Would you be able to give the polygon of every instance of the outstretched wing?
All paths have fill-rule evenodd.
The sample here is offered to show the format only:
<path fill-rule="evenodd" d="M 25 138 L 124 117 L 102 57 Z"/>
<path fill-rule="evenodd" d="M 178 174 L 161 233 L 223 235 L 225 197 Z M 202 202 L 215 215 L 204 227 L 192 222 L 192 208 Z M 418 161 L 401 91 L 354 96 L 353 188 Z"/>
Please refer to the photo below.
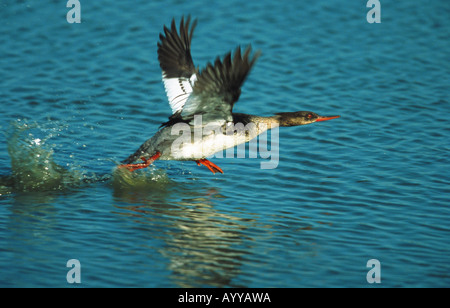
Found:
<path fill-rule="evenodd" d="M 178 111 L 181 111 L 187 100 L 193 90 L 193 86 L 197 78 L 196 72 L 190 51 L 190 45 L 194 30 L 196 26 L 197 20 L 194 20 L 190 28 L 190 16 L 188 16 L 185 23 L 183 16 L 180 23 L 179 32 L 178 34 L 174 18 L 169 29 L 164 25 L 164 34 L 160 33 L 160 42 L 158 42 L 158 58 L 162 72 L 162 77 L 166 92 L 173 115 Z"/>
<path fill-rule="evenodd" d="M 181 116 L 185 121 L 196 115 L 202 114 L 203 121 L 233 121 L 232 110 L 234 104 L 239 98 L 241 91 L 241 87 L 260 53 L 259 51 L 250 57 L 251 47 L 247 47 L 242 56 L 240 46 L 236 49 L 233 56 L 229 52 L 221 61 L 218 57 L 213 65 L 209 62 L 205 69 L 197 74 L 197 79 L 193 87 L 192 93 L 185 104 L 181 112 Z"/>

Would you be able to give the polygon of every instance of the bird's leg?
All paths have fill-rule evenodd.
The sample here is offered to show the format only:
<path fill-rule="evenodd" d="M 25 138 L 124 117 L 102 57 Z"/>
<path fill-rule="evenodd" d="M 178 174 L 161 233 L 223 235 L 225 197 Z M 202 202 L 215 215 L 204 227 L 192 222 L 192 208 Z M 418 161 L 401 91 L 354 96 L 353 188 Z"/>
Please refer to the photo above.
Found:
<path fill-rule="evenodd" d="M 131 164 L 127 164 L 119 165 L 118 168 L 125 168 L 132 172 L 138 169 L 146 168 L 147 167 L 151 164 L 162 155 L 161 154 L 159 151 L 154 155 L 148 159 L 144 158 L 146 157 L 141 157 L 141 159 L 145 162 L 143 163 Z"/>
<path fill-rule="evenodd" d="M 206 159 L 199 159 L 201 160 L 196 160 L 197 165 L 199 166 L 202 164 L 208 168 L 214 175 L 216 173 L 214 172 L 219 172 L 223 174 L 224 173 L 222 169 L 213 163 Z"/>

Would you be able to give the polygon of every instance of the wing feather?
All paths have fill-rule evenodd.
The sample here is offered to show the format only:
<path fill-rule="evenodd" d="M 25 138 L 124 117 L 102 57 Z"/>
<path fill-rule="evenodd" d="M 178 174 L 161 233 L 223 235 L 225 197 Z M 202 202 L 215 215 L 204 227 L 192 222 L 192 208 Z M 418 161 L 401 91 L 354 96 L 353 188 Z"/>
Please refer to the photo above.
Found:
<path fill-rule="evenodd" d="M 172 21 L 170 29 L 164 26 L 164 34 L 160 33 L 160 42 L 158 42 L 158 58 L 162 72 L 162 78 L 171 109 L 173 114 L 182 109 L 193 90 L 193 86 L 196 80 L 196 70 L 190 52 L 190 47 L 193 34 L 197 22 L 195 19 L 190 27 L 190 16 L 188 16 L 185 23 L 184 16 L 181 20 L 178 33 L 174 18 Z"/>
<path fill-rule="evenodd" d="M 232 121 L 232 109 L 235 103 L 239 98 L 242 86 L 256 60 L 260 55 L 259 51 L 250 57 L 251 51 L 251 46 L 247 47 L 242 55 L 240 46 L 235 50 L 233 58 L 231 52 L 226 54 L 222 61 L 219 57 L 215 60 L 214 64 L 208 63 L 205 69 L 201 71 L 198 75 L 191 94 L 181 112 L 181 117 L 186 120 L 192 117 L 196 114 L 202 114 L 204 118 L 206 117 L 208 121 L 219 120 Z"/>
<path fill-rule="evenodd" d="M 235 103 L 239 98 L 242 86 L 256 60 L 260 55 L 259 51 L 251 55 L 251 45 L 242 52 L 240 47 L 235 49 L 233 56 L 231 52 L 227 53 L 222 60 L 218 56 L 213 64 L 209 63 L 200 73 L 195 67 L 191 55 L 190 46 L 197 20 L 192 23 L 189 15 L 185 22 L 182 17 L 178 30 L 173 18 L 170 28 L 164 26 L 164 33 L 160 33 L 160 42 L 158 42 L 158 58 L 162 72 L 162 78 L 171 109 L 173 114 L 164 125 L 168 125 L 180 121 L 189 122 L 193 119 L 194 115 L 201 114 L 204 121 L 233 121 L 232 110 Z"/>

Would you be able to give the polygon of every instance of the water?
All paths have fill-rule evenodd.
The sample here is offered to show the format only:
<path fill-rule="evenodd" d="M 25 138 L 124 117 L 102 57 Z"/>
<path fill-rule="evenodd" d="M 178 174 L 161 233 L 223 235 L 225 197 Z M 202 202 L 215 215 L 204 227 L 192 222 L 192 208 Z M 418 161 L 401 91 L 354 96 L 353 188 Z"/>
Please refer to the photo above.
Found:
<path fill-rule="evenodd" d="M 425 5 L 418 1 L 382 1 L 381 24 L 368 24 L 364 1 L 341 4 L 328 1 L 253 2 L 221 1 L 168 2 L 163 5 L 156 1 L 82 3 L 82 24 L 69 24 L 66 20 L 67 7 L 59 1 L 0 1 L 0 98 L 1 102 L 0 183 L 0 287 L 70 287 L 66 280 L 68 259 L 78 259 L 81 264 L 81 287 L 141 286 L 164 287 L 448 287 L 450 282 L 449 135 L 449 3 L 435 0 Z M 260 169 L 263 158 L 211 159 L 226 172 L 215 175 L 192 162 L 156 162 L 151 168 L 130 174 L 115 170 L 116 163 L 129 155 L 165 121 L 170 113 L 161 81 L 155 45 L 164 24 L 189 13 L 199 19 L 192 47 L 195 64 L 201 66 L 239 45 L 250 44 L 263 52 L 245 85 L 234 111 L 264 115 L 285 111 L 310 110 L 325 115 L 339 114 L 342 118 L 306 126 L 280 129 L 278 168 Z M 369 284 L 366 279 L 369 258 L 381 261 L 381 284 Z"/>

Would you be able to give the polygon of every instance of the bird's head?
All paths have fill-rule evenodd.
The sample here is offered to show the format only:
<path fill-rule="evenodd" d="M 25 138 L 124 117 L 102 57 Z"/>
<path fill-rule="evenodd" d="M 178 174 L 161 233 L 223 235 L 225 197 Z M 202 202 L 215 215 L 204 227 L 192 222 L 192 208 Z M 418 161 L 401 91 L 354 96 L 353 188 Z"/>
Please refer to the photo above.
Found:
<path fill-rule="evenodd" d="M 313 112 L 307 111 L 299 111 L 295 112 L 288 112 L 276 113 L 280 124 L 280 126 L 294 126 L 310 124 L 316 122 L 329 120 L 341 117 L 339 116 L 321 116 Z"/>

